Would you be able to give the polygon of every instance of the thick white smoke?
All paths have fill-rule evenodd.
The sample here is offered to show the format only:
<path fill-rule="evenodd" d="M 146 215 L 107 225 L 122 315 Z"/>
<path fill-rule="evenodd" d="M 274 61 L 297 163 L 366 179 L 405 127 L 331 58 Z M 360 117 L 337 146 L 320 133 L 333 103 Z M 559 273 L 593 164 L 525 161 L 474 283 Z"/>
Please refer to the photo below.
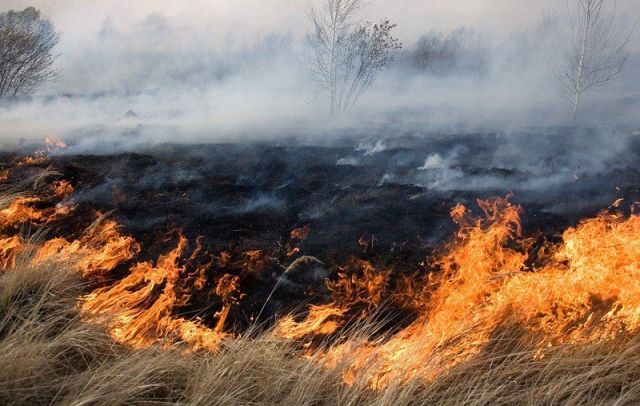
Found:
<path fill-rule="evenodd" d="M 404 42 L 406 53 L 397 55 L 395 65 L 383 74 L 351 115 L 327 124 L 327 105 L 306 74 L 303 39 L 307 24 L 306 12 L 311 2 L 288 0 L 260 1 L 254 0 L 169 2 L 101 0 L 91 1 L 4 0 L 1 9 L 20 8 L 34 4 L 53 20 L 61 35 L 57 65 L 60 71 L 59 79 L 42 89 L 35 98 L 0 109 L 1 139 L 9 145 L 19 139 L 41 139 L 48 135 L 77 139 L 88 148 L 109 140 L 134 146 L 153 141 L 198 141 L 274 137 L 307 137 L 319 143 L 327 137 L 340 137 L 347 129 L 365 134 L 384 130 L 388 135 L 405 132 L 502 130 L 533 125 L 552 125 L 566 121 L 568 106 L 560 96 L 554 76 L 554 65 L 561 57 L 567 34 L 562 26 L 565 3 L 549 0 L 534 2 L 523 0 L 432 1 L 404 0 L 398 2 L 374 1 L 360 19 L 375 20 L 385 16 L 397 23 L 396 34 Z M 407 64 L 409 52 L 420 36 L 437 29 L 446 32 L 461 26 L 474 27 L 486 41 L 486 51 L 491 63 L 485 76 L 470 75 L 457 72 L 442 76 L 417 75 Z M 638 64 L 634 61 L 614 85 L 585 102 L 585 116 L 598 121 L 629 122 L 637 111 L 640 88 L 637 80 Z M 545 11 L 555 12 L 558 25 L 545 36 L 536 31 L 537 22 Z M 619 0 L 619 15 L 640 9 L 635 0 Z"/>

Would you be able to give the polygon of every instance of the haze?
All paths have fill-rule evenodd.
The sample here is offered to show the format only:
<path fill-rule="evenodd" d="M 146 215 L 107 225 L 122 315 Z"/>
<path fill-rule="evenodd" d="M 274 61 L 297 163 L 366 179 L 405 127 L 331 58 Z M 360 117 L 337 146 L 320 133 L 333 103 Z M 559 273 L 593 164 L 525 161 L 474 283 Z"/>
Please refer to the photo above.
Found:
<path fill-rule="evenodd" d="M 0 11 L 35 6 L 51 19 L 60 33 L 57 67 L 60 71 L 59 79 L 42 89 L 34 98 L 0 112 L 5 138 L 40 137 L 52 133 L 71 136 L 135 131 L 162 140 L 216 139 L 220 137 L 312 133 L 325 123 L 326 107 L 308 79 L 304 65 L 304 34 L 310 25 L 306 16 L 311 2 L 296 0 L 176 1 L 172 2 L 104 0 L 4 0 Z M 421 36 L 437 30 L 446 34 L 461 26 L 474 30 L 492 62 L 485 78 L 458 74 L 434 78 L 406 74 L 399 63 L 383 74 L 350 118 L 347 125 L 367 132 L 398 112 L 415 112 L 411 118 L 401 120 L 406 125 L 419 117 L 419 128 L 505 129 L 513 126 L 558 124 L 567 117 L 566 105 L 554 83 L 555 65 L 567 44 L 563 24 L 568 9 L 564 0 L 402 0 L 394 1 L 372 0 L 360 19 L 376 21 L 385 16 L 398 25 L 394 33 L 404 44 L 404 51 L 411 51 Z M 637 58 L 633 58 L 621 79 L 586 108 L 620 123 L 637 113 Z M 555 16 L 557 34 L 545 44 L 531 34 L 544 15 Z M 631 25 L 640 13 L 640 1 L 618 0 L 617 10 L 623 21 Z M 523 37 L 536 51 L 528 49 L 512 50 Z M 630 41 L 633 52 L 640 51 L 639 34 Z M 631 97 L 632 103 L 617 104 Z"/>

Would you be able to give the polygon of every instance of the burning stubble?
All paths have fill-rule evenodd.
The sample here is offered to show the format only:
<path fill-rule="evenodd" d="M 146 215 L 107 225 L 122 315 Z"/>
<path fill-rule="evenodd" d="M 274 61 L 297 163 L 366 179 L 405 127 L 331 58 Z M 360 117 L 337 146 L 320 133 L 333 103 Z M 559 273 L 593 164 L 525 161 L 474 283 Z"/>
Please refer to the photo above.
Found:
<path fill-rule="evenodd" d="M 183 229 L 172 224 L 165 233 L 138 233 L 145 225 L 129 223 L 138 237 L 129 234 L 113 213 L 105 213 L 104 200 L 73 200 L 86 187 L 81 179 L 98 186 L 105 180 L 73 157 L 49 157 L 53 151 L 66 146 L 60 141 L 47 140 L 44 151 L 31 158 L 17 157 L 8 166 L 0 215 L 0 263 L 5 273 L 20 272 L 21 263 L 45 264 L 55 259 L 67 262 L 88 282 L 88 291 L 77 300 L 84 321 L 104 327 L 116 342 L 138 349 L 154 346 L 217 353 L 238 339 L 250 339 L 259 329 L 300 348 L 307 357 L 328 368 L 343 367 L 342 379 L 346 386 L 364 382 L 375 391 L 413 381 L 429 382 L 499 345 L 496 334 L 506 325 L 518 325 L 522 343 L 535 349 L 531 356 L 541 360 L 557 347 L 615 341 L 636 333 L 640 325 L 640 287 L 637 275 L 640 264 L 640 219 L 633 204 L 621 198 L 595 216 L 582 219 L 565 229 L 530 236 L 524 235 L 521 218 L 525 208 L 512 202 L 514 197 L 479 199 L 472 206 L 452 203 L 442 214 L 450 217 L 452 234 L 434 247 L 414 251 L 415 256 L 407 256 L 398 245 L 387 247 L 384 238 L 364 234 L 354 240 L 354 250 L 338 247 L 344 254 L 336 256 L 314 236 L 319 223 L 330 217 L 291 228 L 275 239 L 270 231 L 240 230 L 234 228 L 251 224 L 224 226 L 213 220 L 223 235 L 216 239 L 204 234 L 186 237 L 195 231 L 185 223 Z M 221 219 L 243 216 L 288 220 L 280 212 L 245 206 L 242 211 L 231 210 Z M 114 197 L 109 204 L 120 211 L 132 211 L 127 191 L 112 190 Z M 444 161 L 431 156 L 416 171 L 436 170 Z M 125 156 L 125 163 L 139 165 L 152 156 Z M 175 190 L 184 205 L 196 197 L 191 192 Z M 191 177 L 189 182 L 215 182 L 215 176 Z M 363 203 L 368 199 L 357 192 L 345 200 Z M 141 187 L 144 191 L 165 194 L 165 189 Z M 267 182 L 273 190 L 285 187 L 272 179 Z M 323 255 L 322 260 L 307 255 L 306 249 Z M 257 194 L 249 189 L 244 195 L 250 202 Z M 384 262 L 377 245 L 389 250 Z M 379 193 L 388 186 L 373 182 Z"/>
<path fill-rule="evenodd" d="M 383 404 L 640 404 L 640 278 L 640 168 L 638 42 L 627 15 L 638 10 L 637 0 L 571 0 L 569 9 L 553 0 L 535 2 L 486 0 L 450 2 L 325 0 L 293 5 L 290 0 L 189 1 L 162 5 L 143 0 L 125 5 L 116 0 L 32 2 L 43 11 L 0 12 L 0 49 L 28 51 L 22 38 L 49 39 L 44 67 L 53 62 L 58 73 L 23 69 L 21 58 L 0 58 L 0 71 L 11 69 L 0 108 L 0 403 L 15 404 Z M 10 7 L 21 7 L 23 0 L 7 0 Z"/>

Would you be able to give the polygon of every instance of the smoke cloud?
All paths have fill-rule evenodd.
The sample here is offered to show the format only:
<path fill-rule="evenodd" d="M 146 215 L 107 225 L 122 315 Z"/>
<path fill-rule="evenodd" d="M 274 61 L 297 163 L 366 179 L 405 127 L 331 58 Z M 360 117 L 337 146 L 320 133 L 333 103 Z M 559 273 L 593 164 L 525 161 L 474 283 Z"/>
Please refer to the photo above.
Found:
<path fill-rule="evenodd" d="M 317 143 L 334 140 L 347 134 L 396 134 L 437 132 L 504 131 L 531 126 L 550 126 L 565 123 L 570 109 L 557 88 L 556 71 L 567 44 L 566 7 L 555 1 L 445 1 L 422 2 L 415 0 L 394 2 L 373 1 L 360 18 L 374 21 L 385 16 L 397 23 L 396 34 L 404 42 L 404 49 L 396 54 L 394 66 L 384 73 L 351 113 L 327 124 L 327 104 L 309 79 L 306 68 L 308 50 L 303 41 L 308 24 L 306 13 L 311 3 L 289 0 L 263 2 L 252 0 L 175 2 L 160 6 L 154 1 L 123 2 L 114 0 L 80 1 L 6 0 L 2 9 L 18 9 L 34 4 L 53 20 L 61 35 L 57 65 L 61 76 L 31 99 L 0 108 L 3 145 L 10 146 L 55 135 L 71 141 L 79 151 L 139 148 L 151 142 L 191 142 L 273 138 L 281 140 L 295 138 Z M 633 125 L 640 98 L 637 74 L 640 65 L 635 57 L 613 85 L 586 99 L 584 116 L 591 121 Z M 461 26 L 468 32 L 456 57 L 473 64 L 482 59 L 481 73 L 444 66 L 444 74 L 430 74 L 415 69 L 415 53 L 419 37 L 425 35 L 445 37 Z M 637 15 L 640 7 L 634 0 L 618 1 L 618 14 Z M 639 41 L 634 36 L 632 49 L 639 50 Z"/>

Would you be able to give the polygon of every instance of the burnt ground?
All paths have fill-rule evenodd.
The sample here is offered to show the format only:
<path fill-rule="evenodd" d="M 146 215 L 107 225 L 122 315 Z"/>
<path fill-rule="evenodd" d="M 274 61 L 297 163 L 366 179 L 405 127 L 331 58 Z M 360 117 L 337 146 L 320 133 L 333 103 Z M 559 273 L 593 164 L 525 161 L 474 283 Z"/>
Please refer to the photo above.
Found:
<path fill-rule="evenodd" d="M 475 209 L 475 199 L 513 194 L 512 201 L 524 206 L 523 227 L 526 235 L 539 233 L 552 238 L 584 217 L 593 216 L 621 197 L 630 204 L 640 199 L 640 137 L 618 129 L 555 129 L 542 131 L 457 135 L 406 135 L 384 139 L 364 137 L 318 146 L 286 141 L 263 143 L 182 145 L 165 143 L 134 152 L 96 155 L 75 155 L 72 141 L 67 149 L 51 157 L 51 165 L 77 188 L 70 201 L 78 205 L 77 213 L 108 212 L 143 245 L 143 259 L 151 259 L 171 248 L 178 228 L 192 241 L 202 235 L 205 248 L 211 252 L 262 250 L 265 260 L 255 266 L 265 268 L 257 275 L 243 277 L 244 306 L 234 314 L 235 324 L 240 324 L 254 316 L 279 275 L 295 256 L 286 255 L 295 245 L 302 254 L 314 256 L 325 263 L 327 270 L 281 288 L 266 311 L 269 316 L 289 305 L 327 299 L 322 280 L 353 256 L 404 272 L 414 272 L 431 249 L 446 240 L 456 230 L 448 212 L 458 202 Z M 206 313 L 217 306 L 203 297 L 185 311 Z M 290 230 L 307 226 L 311 231 L 304 241 L 291 241 Z M 6 153 L 0 160 L 5 167 L 11 167 L 16 155 Z M 54 234 L 70 234 L 62 223 L 50 231 Z"/>

